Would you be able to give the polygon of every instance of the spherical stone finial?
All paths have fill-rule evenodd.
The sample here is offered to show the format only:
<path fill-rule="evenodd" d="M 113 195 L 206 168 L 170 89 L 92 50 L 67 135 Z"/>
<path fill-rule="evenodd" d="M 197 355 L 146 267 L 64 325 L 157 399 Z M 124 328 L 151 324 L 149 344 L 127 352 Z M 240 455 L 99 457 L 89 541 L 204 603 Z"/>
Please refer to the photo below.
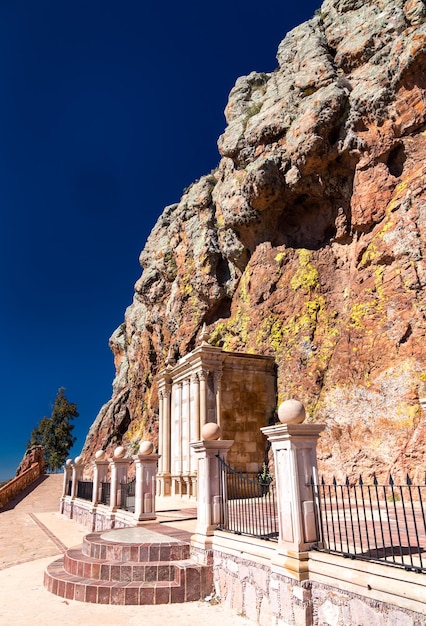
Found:
<path fill-rule="evenodd" d="M 101 449 L 95 453 L 95 459 L 99 461 L 103 460 L 105 457 L 105 451 Z"/>
<path fill-rule="evenodd" d="M 141 441 L 139 445 L 139 454 L 145 455 L 149 455 L 152 454 L 154 447 L 153 443 L 150 441 Z"/>
<path fill-rule="evenodd" d="M 80 456 L 75 457 L 74 462 L 75 465 L 78 465 L 82 464 L 83 460 L 82 456 L 78 455 Z"/>
<path fill-rule="evenodd" d="M 113 454 L 114 458 L 123 458 L 125 455 L 126 451 L 124 447 L 123 446 L 119 446 L 116 448 L 115 449 Z"/>
<path fill-rule="evenodd" d="M 202 428 L 201 433 L 202 440 L 209 441 L 213 441 L 219 439 L 221 435 L 221 429 L 218 423 L 210 422 L 205 424 Z"/>
<path fill-rule="evenodd" d="M 278 411 L 278 417 L 280 422 L 284 424 L 301 424 L 305 420 L 306 414 L 305 409 L 302 403 L 295 399 L 288 399 L 280 404 Z"/>
<path fill-rule="evenodd" d="M 72 459 L 67 459 L 65 465 L 69 467 L 70 466 L 72 465 Z"/>

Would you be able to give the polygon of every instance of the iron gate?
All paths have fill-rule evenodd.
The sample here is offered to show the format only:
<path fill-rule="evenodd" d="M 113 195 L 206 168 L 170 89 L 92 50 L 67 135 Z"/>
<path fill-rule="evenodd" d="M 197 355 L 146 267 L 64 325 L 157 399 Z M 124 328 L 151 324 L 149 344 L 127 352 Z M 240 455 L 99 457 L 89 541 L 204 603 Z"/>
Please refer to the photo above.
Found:
<path fill-rule="evenodd" d="M 278 541 L 278 515 L 275 489 L 273 480 L 263 483 L 258 479 L 257 474 L 252 477 L 234 469 L 217 454 L 219 466 L 220 486 L 220 518 L 219 529 L 241 535 L 253 536 L 261 539 Z"/>

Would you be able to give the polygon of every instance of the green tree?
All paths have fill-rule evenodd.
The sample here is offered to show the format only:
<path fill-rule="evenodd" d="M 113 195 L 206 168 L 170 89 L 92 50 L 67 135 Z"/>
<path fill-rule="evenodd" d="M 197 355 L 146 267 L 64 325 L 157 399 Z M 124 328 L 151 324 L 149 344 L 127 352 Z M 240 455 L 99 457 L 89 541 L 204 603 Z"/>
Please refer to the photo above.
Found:
<path fill-rule="evenodd" d="M 54 472 L 58 470 L 65 462 L 69 452 L 76 440 L 72 433 L 74 426 L 71 421 L 80 415 L 78 414 L 76 404 L 69 402 L 66 397 L 64 388 L 59 388 L 52 410 L 51 416 L 42 418 L 36 428 L 33 429 L 27 447 L 35 445 L 42 445 L 44 449 L 46 467 L 47 471 Z"/>

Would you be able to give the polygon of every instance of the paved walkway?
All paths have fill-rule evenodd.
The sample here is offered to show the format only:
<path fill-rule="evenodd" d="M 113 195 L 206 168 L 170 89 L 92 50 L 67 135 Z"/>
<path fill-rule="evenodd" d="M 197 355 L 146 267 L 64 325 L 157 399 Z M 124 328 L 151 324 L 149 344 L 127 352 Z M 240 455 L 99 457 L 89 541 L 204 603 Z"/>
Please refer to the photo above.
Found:
<path fill-rule="evenodd" d="M 188 626 L 216 626 L 220 622 L 229 626 L 255 626 L 253 622 L 242 617 L 221 605 L 202 601 L 180 604 L 123 607 L 110 605 L 95 605 L 66 600 L 47 592 L 43 585 L 43 576 L 46 566 L 61 555 L 65 549 L 80 544 L 88 529 L 60 515 L 58 511 L 63 475 L 50 475 L 40 479 L 0 510 L 0 626 L 58 626 L 74 626 L 79 623 L 89 626 L 102 624 L 106 626 L 142 626 L 146 624 L 153 626 L 164 626 L 170 623 Z M 163 501 L 158 508 L 162 508 L 158 521 L 167 519 L 167 524 L 190 531 L 194 528 L 194 520 L 185 518 L 192 517 L 193 511 L 178 511 L 180 503 L 170 501 L 166 506 Z"/>

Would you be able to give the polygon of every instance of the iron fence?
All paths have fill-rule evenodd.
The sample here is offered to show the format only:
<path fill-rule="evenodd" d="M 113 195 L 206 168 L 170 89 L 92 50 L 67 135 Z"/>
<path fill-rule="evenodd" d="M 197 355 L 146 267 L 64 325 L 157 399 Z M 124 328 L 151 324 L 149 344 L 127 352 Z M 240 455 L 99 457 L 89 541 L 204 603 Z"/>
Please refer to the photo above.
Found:
<path fill-rule="evenodd" d="M 313 491 L 318 495 L 317 526 L 319 540 L 314 549 L 342 555 L 348 558 L 372 561 L 403 568 L 421 573 L 426 573 L 426 484 L 414 486 L 407 475 L 406 485 L 396 485 L 391 476 L 388 485 L 379 485 L 374 475 L 372 484 L 365 484 L 361 476 L 357 484 L 351 484 L 347 478 L 344 484 L 337 484 L 335 479 L 328 485 L 323 479 L 318 486 L 311 483 Z"/>
<path fill-rule="evenodd" d="M 134 479 L 128 482 L 124 482 L 120 483 L 121 493 L 121 501 L 120 508 L 128 511 L 135 512 L 135 497 L 136 477 Z"/>
<path fill-rule="evenodd" d="M 257 475 L 253 477 L 235 470 L 218 455 L 220 486 L 220 520 L 218 528 L 235 534 L 252 536 L 266 540 L 278 540 L 278 515 L 275 489 L 273 481 L 262 483 L 258 480 Z"/>
<path fill-rule="evenodd" d="M 108 482 L 101 482 L 101 490 L 100 503 L 109 506 L 110 504 L 110 500 L 111 484 Z"/>
<path fill-rule="evenodd" d="M 82 499 L 91 501 L 92 499 L 93 487 L 93 482 L 91 481 L 78 481 L 77 488 L 77 497 Z"/>

